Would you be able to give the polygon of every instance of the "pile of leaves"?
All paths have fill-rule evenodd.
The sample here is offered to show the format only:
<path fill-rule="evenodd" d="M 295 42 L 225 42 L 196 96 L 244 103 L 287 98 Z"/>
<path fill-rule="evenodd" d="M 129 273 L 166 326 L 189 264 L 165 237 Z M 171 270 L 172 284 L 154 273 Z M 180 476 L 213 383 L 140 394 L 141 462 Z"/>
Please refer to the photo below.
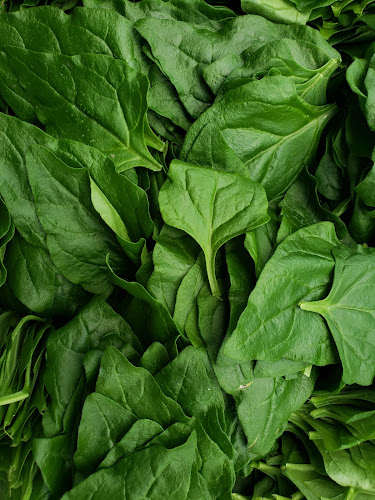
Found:
<path fill-rule="evenodd" d="M 240 1 L 168 0 L 64 0 L 46 2 L 7 0 L 0 7 L 0 498 L 15 500 L 142 500 L 239 500 L 249 499 L 366 500 L 375 496 L 375 166 L 375 3 L 371 0 L 245 0 Z"/>

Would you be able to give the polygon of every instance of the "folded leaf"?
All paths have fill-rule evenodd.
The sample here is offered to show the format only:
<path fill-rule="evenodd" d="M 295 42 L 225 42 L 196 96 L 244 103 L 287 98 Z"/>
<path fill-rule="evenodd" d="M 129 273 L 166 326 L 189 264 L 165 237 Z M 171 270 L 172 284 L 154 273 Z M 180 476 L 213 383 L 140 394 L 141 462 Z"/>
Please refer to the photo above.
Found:
<path fill-rule="evenodd" d="M 317 105 L 326 105 L 326 91 L 329 80 L 332 74 L 338 67 L 340 60 L 339 53 L 334 59 L 322 48 L 312 42 L 284 38 L 279 40 L 274 40 L 264 45 L 256 51 L 250 50 L 244 51 L 238 63 L 234 63 L 235 69 L 229 73 L 224 83 L 219 81 L 216 85 L 218 90 L 221 83 L 220 93 L 224 93 L 229 89 L 247 82 L 252 78 L 260 78 L 269 74 L 288 76 L 296 85 L 298 95 L 310 104 Z M 206 82 L 215 72 L 210 64 L 204 71 Z"/>
<path fill-rule="evenodd" d="M 133 300 L 133 311 L 127 311 L 127 319 L 139 337 L 143 344 L 148 345 L 154 341 L 165 342 L 175 339 L 179 334 L 177 326 L 165 305 L 154 298 L 140 283 L 136 282 L 127 281 L 117 276 L 110 266 L 109 270 L 112 283 L 121 288 L 129 293 Z"/>
<path fill-rule="evenodd" d="M 170 79 L 189 114 L 195 119 L 209 107 L 213 101 L 214 97 L 211 87 L 203 80 L 204 68 L 228 56 L 236 60 L 245 49 L 255 51 L 267 42 L 282 38 L 303 39 L 317 44 L 333 57 L 338 56 L 337 52 L 329 46 L 315 30 L 305 26 L 291 26 L 275 24 L 259 16 L 254 15 L 238 16 L 225 20 L 215 29 L 171 19 L 160 19 L 149 17 L 139 20 L 135 26 L 143 38 L 147 41 L 151 48 L 152 56 L 163 72 Z M 216 72 L 218 79 L 222 78 L 222 68 Z"/>
<path fill-rule="evenodd" d="M 106 255 L 110 253 L 113 265 L 122 267 L 123 261 L 120 248 L 111 232 L 100 222 L 99 217 L 91 203 L 90 182 L 87 170 L 69 167 L 56 157 L 52 152 L 41 146 L 33 146 L 28 154 L 26 161 L 30 183 L 32 187 L 37 212 L 42 225 L 46 233 L 46 239 L 48 250 L 55 265 L 65 277 L 74 283 L 79 284 L 92 293 L 103 293 L 111 287 L 106 262 Z M 67 237 L 70 232 L 71 236 Z"/>
<path fill-rule="evenodd" d="M 181 283 L 186 275 L 195 263 L 200 252 L 199 247 L 196 242 L 182 231 L 172 228 L 168 225 L 164 225 L 160 233 L 153 251 L 153 257 L 154 269 L 148 282 L 147 288 L 153 297 L 166 306 L 173 317 L 178 290 Z"/>
<path fill-rule="evenodd" d="M 77 409 L 76 404 L 79 408 L 80 401 L 76 399 L 77 392 L 83 391 L 82 382 L 84 378 L 84 368 L 83 359 L 86 353 L 94 349 L 103 351 L 114 339 L 113 335 L 118 336 L 118 340 L 129 343 L 141 354 L 141 348 L 138 340 L 125 320 L 108 305 L 102 297 L 94 297 L 72 320 L 51 335 L 47 345 L 48 363 L 45 377 L 47 389 L 51 397 L 49 407 L 44 417 L 44 427 L 47 437 L 70 431 Z"/>
<path fill-rule="evenodd" d="M 145 369 L 134 366 L 117 349 L 109 347 L 103 356 L 95 393 L 90 395 L 85 402 L 78 437 L 78 447 L 74 459 L 80 472 L 89 477 L 73 489 L 81 493 L 81 488 L 96 485 L 96 478 L 116 474 L 127 474 L 126 461 L 137 463 L 139 456 L 144 456 L 146 450 L 161 450 L 165 448 L 176 452 L 196 435 L 195 448 L 194 472 L 176 470 L 177 483 L 184 484 L 181 474 L 189 474 L 189 488 L 197 492 L 181 494 L 178 498 L 228 499 L 233 483 L 233 471 L 227 452 L 232 456 L 233 450 L 231 444 L 222 427 L 224 402 L 221 391 L 214 378 L 212 368 L 205 353 L 192 348 L 183 350 L 175 360 L 154 377 Z M 199 384 L 191 384 L 187 372 L 191 368 L 201 375 Z M 98 432 L 97 438 L 92 440 L 92 427 L 94 421 Z M 124 498 L 137 498 L 132 487 Z M 207 383 L 211 386 L 212 392 L 207 392 Z M 167 492 L 171 491 L 170 485 L 165 485 Z M 186 417 L 183 408 L 192 418 Z"/>

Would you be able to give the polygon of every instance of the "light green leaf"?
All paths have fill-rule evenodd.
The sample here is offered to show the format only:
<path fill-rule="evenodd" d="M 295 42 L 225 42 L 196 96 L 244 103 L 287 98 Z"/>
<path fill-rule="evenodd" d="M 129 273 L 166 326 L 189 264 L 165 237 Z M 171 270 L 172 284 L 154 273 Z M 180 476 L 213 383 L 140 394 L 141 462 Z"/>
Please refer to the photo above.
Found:
<path fill-rule="evenodd" d="M 150 238 L 153 228 L 153 223 L 150 216 L 149 209 L 149 204 L 146 192 L 141 188 L 136 185 L 125 176 L 117 173 L 113 164 L 108 158 L 101 162 L 95 162 L 88 166 L 90 177 L 91 199 L 93 206 L 107 225 L 114 231 L 121 246 L 130 259 L 138 263 L 141 254 L 145 244 L 145 238 Z"/>
<path fill-rule="evenodd" d="M 244 244 L 245 247 L 254 261 L 255 271 L 256 278 L 258 278 L 265 265 L 270 258 L 273 252 L 276 238 L 277 230 L 279 226 L 279 223 L 275 214 L 270 208 L 269 213 L 271 217 L 267 224 L 265 224 L 253 230 L 246 233 Z"/>
<path fill-rule="evenodd" d="M 208 278 L 213 296 L 220 296 L 220 291 L 217 283 L 215 269 L 215 260 L 217 252 L 224 243 L 238 235 L 250 230 L 268 221 L 266 196 L 260 185 L 256 184 L 247 176 L 234 173 L 207 169 L 174 160 L 170 166 L 169 177 L 160 192 L 159 201 L 162 215 L 167 224 L 185 231 L 194 238 L 201 247 L 205 255 Z"/>
<path fill-rule="evenodd" d="M 244 11 L 249 14 L 257 14 L 275 22 L 293 24 L 305 24 L 309 19 L 310 11 L 301 12 L 288 0 L 241 0 L 241 6 Z"/>

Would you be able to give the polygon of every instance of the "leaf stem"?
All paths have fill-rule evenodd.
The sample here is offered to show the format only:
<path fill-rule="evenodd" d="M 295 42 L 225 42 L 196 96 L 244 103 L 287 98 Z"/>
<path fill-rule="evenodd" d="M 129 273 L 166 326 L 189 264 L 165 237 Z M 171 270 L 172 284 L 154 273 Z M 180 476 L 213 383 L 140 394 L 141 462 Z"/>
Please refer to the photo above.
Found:
<path fill-rule="evenodd" d="M 357 492 L 357 490 L 353 487 L 348 487 L 348 489 L 344 492 L 343 499 L 344 500 L 352 500 L 355 496 Z"/>
<path fill-rule="evenodd" d="M 324 302 L 325 301 L 315 301 L 313 302 L 302 302 L 298 305 L 302 310 L 312 312 L 319 313 L 321 314 L 326 310 L 327 306 Z"/>
<path fill-rule="evenodd" d="M 284 467 L 286 471 L 291 470 L 292 470 L 304 472 L 314 472 L 315 470 L 315 468 L 310 464 L 302 464 L 290 463 L 286 463 Z"/>
<path fill-rule="evenodd" d="M 217 298 L 221 300 L 221 295 L 220 291 L 216 277 L 215 268 L 215 258 L 212 253 L 211 251 L 207 253 L 205 253 L 205 255 L 207 274 L 209 283 L 212 295 Z"/>
<path fill-rule="evenodd" d="M 322 438 L 320 434 L 318 433 L 320 432 L 314 431 L 310 431 L 308 434 L 310 440 L 321 440 Z"/>
<path fill-rule="evenodd" d="M 22 391 L 18 392 L 0 397 L 0 406 L 7 405 L 24 400 L 25 399 L 29 396 L 29 393 Z"/>
<path fill-rule="evenodd" d="M 254 462 L 250 465 L 254 468 L 271 476 L 280 476 L 283 474 L 282 473 L 279 467 L 271 466 L 263 462 Z"/>
<path fill-rule="evenodd" d="M 298 491 L 299 492 L 295 492 L 291 497 L 291 500 L 301 500 L 306 497 L 304 495 L 302 492 Z"/>

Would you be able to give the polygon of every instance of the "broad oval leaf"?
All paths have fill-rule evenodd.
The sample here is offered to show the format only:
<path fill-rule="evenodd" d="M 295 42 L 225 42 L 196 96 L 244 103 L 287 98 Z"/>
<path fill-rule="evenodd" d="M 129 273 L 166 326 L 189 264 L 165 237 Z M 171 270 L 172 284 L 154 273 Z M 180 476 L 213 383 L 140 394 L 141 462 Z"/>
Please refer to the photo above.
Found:
<path fill-rule="evenodd" d="M 295 85 L 288 77 L 275 76 L 263 78 L 259 81 L 253 81 L 229 91 L 208 110 L 200 116 L 188 131 L 181 153 L 181 159 L 185 160 L 203 127 L 210 123 L 216 124 L 221 131 L 225 140 L 247 167 L 251 178 L 263 185 L 270 201 L 286 191 L 301 171 L 314 157 L 321 133 L 336 111 L 335 105 L 315 106 L 308 104 L 299 97 Z"/>
<path fill-rule="evenodd" d="M 318 365 L 325 365 L 333 363 L 338 359 L 333 341 L 325 324 L 318 315 L 309 315 L 300 309 L 299 303 L 307 299 L 303 297 L 320 297 L 324 296 L 331 281 L 331 277 L 334 266 L 334 259 L 331 252 L 338 243 L 333 224 L 325 222 L 302 229 L 288 237 L 279 245 L 274 254 L 265 266 L 253 291 L 250 295 L 247 306 L 240 318 L 236 328 L 223 347 L 224 354 L 231 358 L 241 361 L 260 360 L 277 361 L 283 358 Z"/>
<path fill-rule="evenodd" d="M 210 169 L 188 164 L 176 160 L 171 163 L 169 177 L 160 191 L 159 200 L 162 215 L 167 224 L 183 230 L 195 239 L 204 251 L 209 282 L 213 296 L 220 296 L 220 291 L 217 283 L 215 271 L 215 259 L 217 252 L 224 243 L 238 235 L 255 228 L 268 221 L 266 196 L 262 187 L 246 176 L 241 174 Z"/>
<path fill-rule="evenodd" d="M 70 57 L 60 54 L 39 53 L 24 49 L 7 46 L 5 50 L 10 65 L 17 76 L 19 83 L 27 92 L 28 99 L 35 108 L 38 119 L 46 126 L 46 131 L 55 137 L 76 140 L 96 148 L 112 158 L 119 172 L 137 166 L 142 166 L 158 171 L 162 166 L 155 160 L 148 150 L 146 144 L 145 125 L 146 121 L 148 81 L 144 75 L 130 67 L 126 62 L 105 55 L 93 54 L 85 54 Z"/>
<path fill-rule="evenodd" d="M 375 353 L 375 341 L 374 337 L 375 323 L 375 300 L 373 291 L 375 276 L 375 250 L 371 248 L 363 248 L 359 246 L 352 248 L 342 246 L 334 249 L 333 254 L 335 258 L 335 268 L 333 284 L 329 294 L 325 299 L 313 302 L 302 302 L 300 306 L 302 310 L 318 313 L 325 318 L 335 340 L 343 367 L 343 381 L 348 384 L 371 385 L 375 375 L 374 357 Z"/>

